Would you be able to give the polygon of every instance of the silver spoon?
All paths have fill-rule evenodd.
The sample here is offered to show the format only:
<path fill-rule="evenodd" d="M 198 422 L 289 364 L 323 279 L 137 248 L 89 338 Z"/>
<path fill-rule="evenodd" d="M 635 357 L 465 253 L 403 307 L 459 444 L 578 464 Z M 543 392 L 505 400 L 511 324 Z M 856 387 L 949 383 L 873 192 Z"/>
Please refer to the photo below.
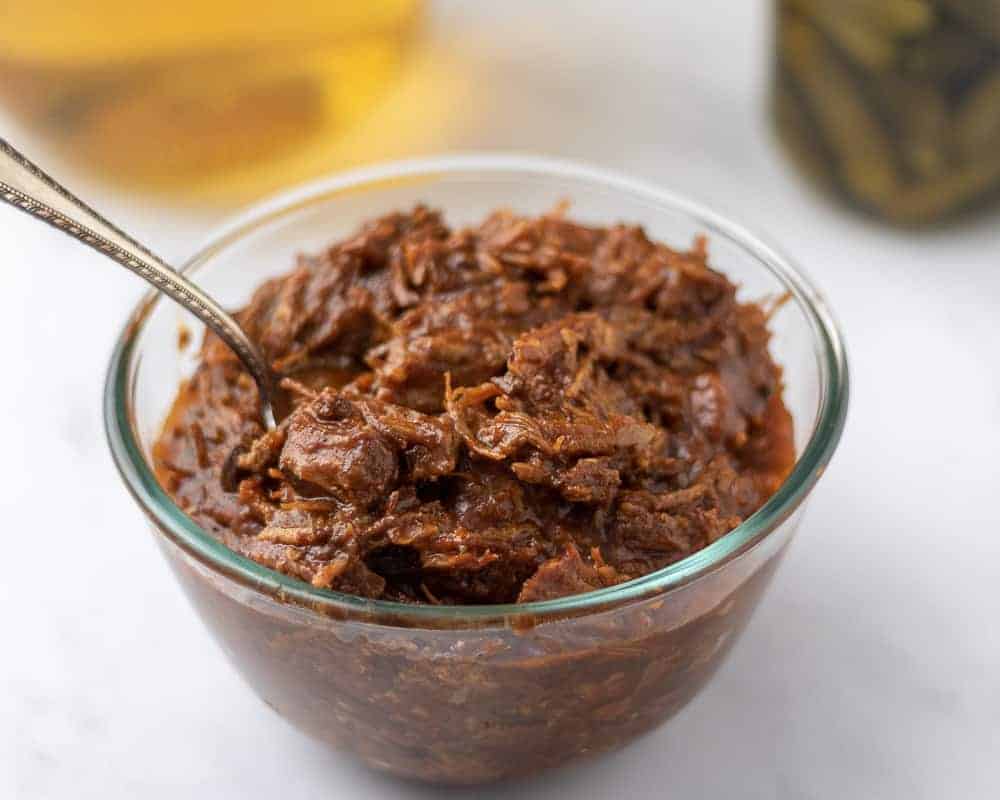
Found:
<path fill-rule="evenodd" d="M 215 301 L 188 279 L 174 270 L 149 250 L 105 219 L 44 172 L 0 137 L 0 200 L 31 214 L 112 259 L 141 277 L 192 313 L 228 345 L 251 374 L 258 387 L 263 421 L 269 430 L 275 427 L 274 403 L 277 390 L 277 379 L 264 356 L 231 316 Z"/>

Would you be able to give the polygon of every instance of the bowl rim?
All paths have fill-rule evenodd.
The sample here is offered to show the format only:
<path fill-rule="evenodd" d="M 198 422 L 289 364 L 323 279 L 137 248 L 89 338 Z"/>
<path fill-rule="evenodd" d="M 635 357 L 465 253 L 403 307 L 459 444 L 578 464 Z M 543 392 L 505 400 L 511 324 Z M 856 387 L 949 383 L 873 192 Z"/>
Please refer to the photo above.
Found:
<path fill-rule="evenodd" d="M 368 599 L 320 588 L 261 565 L 229 549 L 185 514 L 160 486 L 143 453 L 133 421 L 131 396 L 137 340 L 144 323 L 162 296 L 153 290 L 145 295 L 130 316 L 115 344 L 104 387 L 104 422 L 113 460 L 131 495 L 162 534 L 208 568 L 281 602 L 382 618 L 392 625 L 420 626 L 443 618 L 452 628 L 529 617 L 534 621 L 615 606 L 677 588 L 721 567 L 763 540 L 796 510 L 822 475 L 840 440 L 845 423 L 849 394 L 849 372 L 843 337 L 837 323 L 815 285 L 792 260 L 739 225 L 693 201 L 641 179 L 571 161 L 528 155 L 472 153 L 401 160 L 341 172 L 290 189 L 257 203 L 215 230 L 181 268 L 182 273 L 197 269 L 231 245 L 277 219 L 340 195 L 401 181 L 428 180 L 468 172 L 580 180 L 689 216 L 711 237 L 724 237 L 755 259 L 783 285 L 804 313 L 812 331 L 820 378 L 819 407 L 813 432 L 785 482 L 752 516 L 712 544 L 667 567 L 625 583 L 567 597 L 520 604 L 437 606 Z"/>

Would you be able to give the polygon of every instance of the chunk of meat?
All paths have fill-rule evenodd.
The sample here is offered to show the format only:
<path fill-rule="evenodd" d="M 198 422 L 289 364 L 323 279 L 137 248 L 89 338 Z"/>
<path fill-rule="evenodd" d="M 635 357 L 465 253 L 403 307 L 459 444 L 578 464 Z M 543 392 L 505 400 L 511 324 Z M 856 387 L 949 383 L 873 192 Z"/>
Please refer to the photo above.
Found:
<path fill-rule="evenodd" d="M 281 452 L 279 464 L 281 469 L 312 491 L 329 494 L 359 505 L 368 505 L 389 492 L 394 485 L 398 474 L 398 461 L 395 447 L 371 426 L 358 424 L 351 420 L 326 420 L 319 418 L 308 408 L 295 413 L 288 427 L 286 440 Z"/>
<path fill-rule="evenodd" d="M 576 547 L 572 544 L 567 546 L 562 554 L 543 563 L 534 574 L 524 584 L 518 597 L 518 602 L 530 602 L 554 599 L 595 590 L 621 582 L 626 579 L 600 560 L 596 565 L 585 563 Z M 599 550 L 592 555 L 600 559 Z"/>

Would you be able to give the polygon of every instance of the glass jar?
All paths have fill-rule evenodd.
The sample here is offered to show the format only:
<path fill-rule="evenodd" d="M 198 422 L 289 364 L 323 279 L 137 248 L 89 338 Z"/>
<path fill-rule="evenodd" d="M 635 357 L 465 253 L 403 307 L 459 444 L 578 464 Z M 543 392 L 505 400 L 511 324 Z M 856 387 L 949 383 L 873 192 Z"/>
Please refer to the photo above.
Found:
<path fill-rule="evenodd" d="M 933 222 L 986 203 L 1000 193 L 1000 2 L 996 0 L 777 0 L 777 56 L 772 106 L 781 138 L 807 172 L 857 206 L 893 222 L 914 225 Z"/>
<path fill-rule="evenodd" d="M 373 216 L 421 202 L 440 208 L 455 225 L 470 224 L 501 205 L 534 215 L 570 198 L 573 217 L 604 224 L 620 220 L 643 224 L 651 236 L 679 246 L 707 233 L 712 262 L 741 286 L 744 298 L 790 295 L 772 321 L 774 354 L 784 370 L 786 403 L 795 418 L 798 461 L 786 483 L 754 516 L 707 548 L 645 578 L 582 595 L 519 605 L 441 607 L 373 601 L 316 588 L 262 566 L 230 551 L 185 515 L 159 486 L 150 466 L 150 449 L 185 371 L 192 366 L 177 350 L 178 323 L 196 327 L 183 310 L 149 296 L 131 318 L 113 354 L 105 394 L 105 419 L 113 455 L 126 485 L 152 522 L 158 543 L 193 604 L 236 669 L 263 700 L 302 730 L 379 768 L 409 778 L 448 783 L 475 783 L 528 773 L 621 746 L 672 716 L 705 685 L 742 631 L 801 519 L 803 505 L 837 446 L 847 407 L 847 370 L 841 339 L 816 290 L 783 258 L 739 228 L 684 200 L 642 184 L 561 162 L 513 157 L 468 157 L 402 163 L 360 171 L 313 185 L 261 206 L 218 234 L 184 268 L 226 305 L 241 306 L 258 283 L 284 270 L 295 252 L 317 250 Z"/>
<path fill-rule="evenodd" d="M 370 109 L 395 74 L 423 9 L 423 0 L 326 0 L 322 2 L 251 0 L 176 0 L 170 3 L 137 3 L 133 0 L 65 0 L 56 4 L 27 0 L 5 0 L 0 5 L 0 105 L 67 153 L 77 162 L 142 186 L 191 192 L 210 189 L 216 193 L 233 184 L 255 190 L 279 169 L 286 182 L 290 171 L 309 172 L 329 142 Z"/>

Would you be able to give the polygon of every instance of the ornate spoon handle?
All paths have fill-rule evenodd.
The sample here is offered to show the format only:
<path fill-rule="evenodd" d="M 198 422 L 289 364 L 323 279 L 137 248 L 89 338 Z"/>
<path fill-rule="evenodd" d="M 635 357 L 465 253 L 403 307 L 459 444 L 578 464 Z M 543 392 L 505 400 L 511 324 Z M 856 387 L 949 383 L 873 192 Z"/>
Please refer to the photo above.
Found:
<path fill-rule="evenodd" d="M 195 315 L 232 349 L 252 375 L 259 389 L 263 418 L 268 428 L 274 428 L 273 404 L 275 379 L 266 360 L 233 318 L 210 297 L 145 247 L 105 219 L 30 161 L 0 137 L 0 199 L 73 237 L 132 271 Z"/>

